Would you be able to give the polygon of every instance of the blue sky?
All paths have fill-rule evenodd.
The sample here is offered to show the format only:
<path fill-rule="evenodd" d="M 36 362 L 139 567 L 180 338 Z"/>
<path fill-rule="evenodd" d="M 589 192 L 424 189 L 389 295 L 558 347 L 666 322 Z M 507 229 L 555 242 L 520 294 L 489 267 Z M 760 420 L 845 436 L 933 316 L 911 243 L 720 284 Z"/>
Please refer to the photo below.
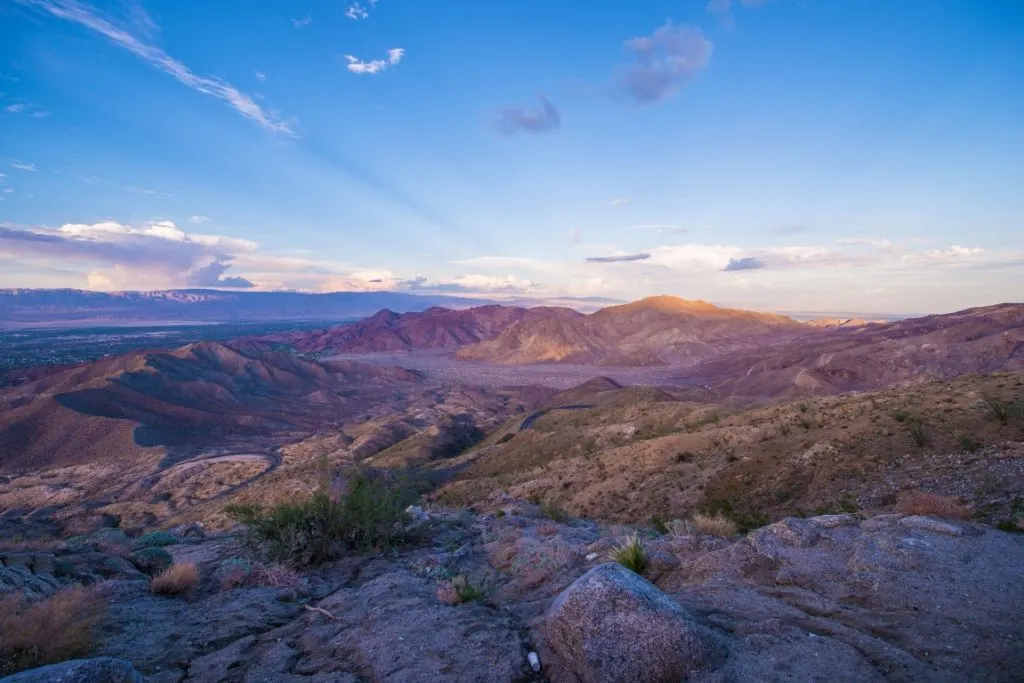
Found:
<path fill-rule="evenodd" d="M 70 287 L 118 289 L 218 286 L 321 291 L 385 289 L 511 297 L 605 296 L 626 299 L 661 293 L 778 311 L 932 312 L 1024 298 L 1024 6 L 1015 0 L 710 0 L 632 3 L 550 2 L 227 0 L 205 3 L 170 0 L 0 0 L 0 287 Z"/>

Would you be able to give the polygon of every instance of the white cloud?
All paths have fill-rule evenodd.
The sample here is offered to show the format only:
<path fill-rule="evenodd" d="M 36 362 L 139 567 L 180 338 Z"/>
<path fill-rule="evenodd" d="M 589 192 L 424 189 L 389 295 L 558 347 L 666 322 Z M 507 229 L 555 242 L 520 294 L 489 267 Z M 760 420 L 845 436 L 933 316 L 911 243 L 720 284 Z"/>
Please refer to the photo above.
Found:
<path fill-rule="evenodd" d="M 193 224 L 197 224 L 204 223 L 210 221 L 208 217 L 201 215 L 194 215 L 188 218 L 188 222 Z"/>
<path fill-rule="evenodd" d="M 55 17 L 76 23 L 92 30 L 131 52 L 156 68 L 170 75 L 189 88 L 223 101 L 245 117 L 274 132 L 295 135 L 295 131 L 291 123 L 280 119 L 257 104 L 251 96 L 218 79 L 200 76 L 156 46 L 147 42 L 141 37 L 134 34 L 126 27 L 119 26 L 111 19 L 103 16 L 93 7 L 77 0 L 19 0 Z"/>
<path fill-rule="evenodd" d="M 15 103 L 4 108 L 4 112 L 9 113 L 19 113 L 24 110 L 25 106 L 23 103 Z"/>
<path fill-rule="evenodd" d="M 619 66 L 615 78 L 616 88 L 622 96 L 640 104 L 650 104 L 664 100 L 707 67 L 712 51 L 712 45 L 698 28 L 687 26 L 676 26 L 667 21 L 651 35 L 628 40 L 625 44 L 633 59 Z"/>
<path fill-rule="evenodd" d="M 252 283 L 245 278 L 223 275 L 237 256 L 256 249 L 257 245 L 249 240 L 223 236 L 188 234 L 170 221 L 155 221 L 141 225 L 123 224 L 113 220 L 94 223 L 76 223 L 66 224 L 57 229 L 0 227 L 0 255 L 53 268 L 88 269 L 90 286 L 137 286 L 158 284 L 162 286 L 214 286 L 251 287 Z"/>
<path fill-rule="evenodd" d="M 19 170 L 33 172 L 37 171 L 37 167 L 34 164 L 20 161 L 18 160 L 9 160 L 8 162 L 11 168 Z"/>
<path fill-rule="evenodd" d="M 395 66 L 400 63 L 404 56 L 405 52 L 404 48 L 394 48 L 387 51 L 387 59 L 374 60 L 369 62 L 363 61 L 352 55 L 345 55 L 344 57 L 347 62 L 347 69 L 351 72 L 358 74 L 376 74 L 390 67 Z"/>
<path fill-rule="evenodd" d="M 255 72 L 254 70 L 254 75 L 257 80 L 261 82 L 265 82 L 267 77 L 266 78 L 266 74 L 258 70 L 256 70 Z"/>
<path fill-rule="evenodd" d="M 306 17 L 300 18 L 292 18 L 291 21 L 294 27 L 298 29 L 302 29 L 310 25 L 313 20 L 311 16 L 307 15 Z"/>
<path fill-rule="evenodd" d="M 358 2 L 354 2 L 349 5 L 344 13 L 347 18 L 354 20 L 364 20 L 369 18 L 370 12 L 375 6 L 378 0 L 369 0 L 365 6 Z"/>
<path fill-rule="evenodd" d="M 610 202 L 610 207 L 617 207 L 625 205 L 631 202 L 631 198 L 616 198 Z"/>

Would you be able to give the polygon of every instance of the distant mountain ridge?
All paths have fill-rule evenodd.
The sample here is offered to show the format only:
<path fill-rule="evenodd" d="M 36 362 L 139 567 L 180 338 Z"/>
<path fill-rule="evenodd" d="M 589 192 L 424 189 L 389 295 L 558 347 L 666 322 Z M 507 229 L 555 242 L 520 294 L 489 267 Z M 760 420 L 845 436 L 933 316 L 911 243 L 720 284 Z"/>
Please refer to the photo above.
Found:
<path fill-rule="evenodd" d="M 683 363 L 736 350 L 755 348 L 777 340 L 815 332 L 800 323 L 785 316 L 718 307 L 702 300 L 689 300 L 668 296 L 657 296 L 618 306 L 611 306 L 591 314 L 565 319 L 522 320 L 509 327 L 496 337 L 462 349 L 457 354 L 459 358 L 500 364 L 565 363 L 635 366 Z"/>
<path fill-rule="evenodd" d="M 326 329 L 268 335 L 249 340 L 240 340 L 233 345 L 243 348 L 251 346 L 264 347 L 278 343 L 287 344 L 296 350 L 304 353 L 329 351 L 340 353 L 398 352 L 434 349 L 452 349 L 476 343 L 496 336 L 511 325 L 524 321 L 565 320 L 580 318 L 584 315 L 568 308 L 537 307 L 525 308 L 497 305 L 487 305 L 458 310 L 438 307 L 432 307 L 424 311 L 400 314 L 386 308 L 360 321 Z"/>
<path fill-rule="evenodd" d="M 463 308 L 491 303 L 485 299 L 389 292 L 343 292 L 325 293 L 228 291 L 205 289 L 187 289 L 148 291 L 101 292 L 72 289 L 0 289 L 0 327 L 7 325 L 98 323 L 215 322 L 338 320 L 362 318 L 385 308 L 402 312 L 421 311 L 436 306 Z"/>

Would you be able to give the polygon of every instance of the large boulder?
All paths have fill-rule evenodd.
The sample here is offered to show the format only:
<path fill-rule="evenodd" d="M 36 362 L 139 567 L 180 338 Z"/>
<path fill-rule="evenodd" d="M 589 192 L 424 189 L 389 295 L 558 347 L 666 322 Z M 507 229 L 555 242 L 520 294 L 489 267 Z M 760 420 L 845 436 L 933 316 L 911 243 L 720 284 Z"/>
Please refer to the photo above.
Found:
<path fill-rule="evenodd" d="M 669 597 L 640 576 L 616 563 L 606 563 L 593 568 L 573 583 L 557 597 L 544 617 L 542 630 L 560 680 L 582 683 L 621 683 L 643 681 L 647 683 L 676 683 L 698 672 L 710 669 L 723 659 L 726 651 L 714 633 L 700 624 Z"/>
<path fill-rule="evenodd" d="M 106 657 L 72 660 L 21 672 L 0 679 L 0 683 L 144 683 L 144 679 L 127 660 Z"/>

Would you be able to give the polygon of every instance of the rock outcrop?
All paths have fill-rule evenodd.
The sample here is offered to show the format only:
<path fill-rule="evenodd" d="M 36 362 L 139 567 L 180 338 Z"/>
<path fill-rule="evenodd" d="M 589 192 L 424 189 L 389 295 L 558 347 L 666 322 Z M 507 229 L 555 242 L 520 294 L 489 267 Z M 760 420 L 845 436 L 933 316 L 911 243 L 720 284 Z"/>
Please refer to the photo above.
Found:
<path fill-rule="evenodd" d="M 125 660 L 106 657 L 72 660 L 25 671 L 0 679 L 0 683 L 144 683 L 142 676 L 132 667 L 131 663 Z"/>
<path fill-rule="evenodd" d="M 710 669 L 724 657 L 725 650 L 711 631 L 698 623 L 674 601 L 639 575 L 615 563 L 606 563 L 591 569 L 558 596 L 545 617 L 543 629 L 547 645 L 555 656 L 557 680 L 575 683 L 624 683 L 628 681 L 645 681 L 651 683 L 673 683 Z"/>

